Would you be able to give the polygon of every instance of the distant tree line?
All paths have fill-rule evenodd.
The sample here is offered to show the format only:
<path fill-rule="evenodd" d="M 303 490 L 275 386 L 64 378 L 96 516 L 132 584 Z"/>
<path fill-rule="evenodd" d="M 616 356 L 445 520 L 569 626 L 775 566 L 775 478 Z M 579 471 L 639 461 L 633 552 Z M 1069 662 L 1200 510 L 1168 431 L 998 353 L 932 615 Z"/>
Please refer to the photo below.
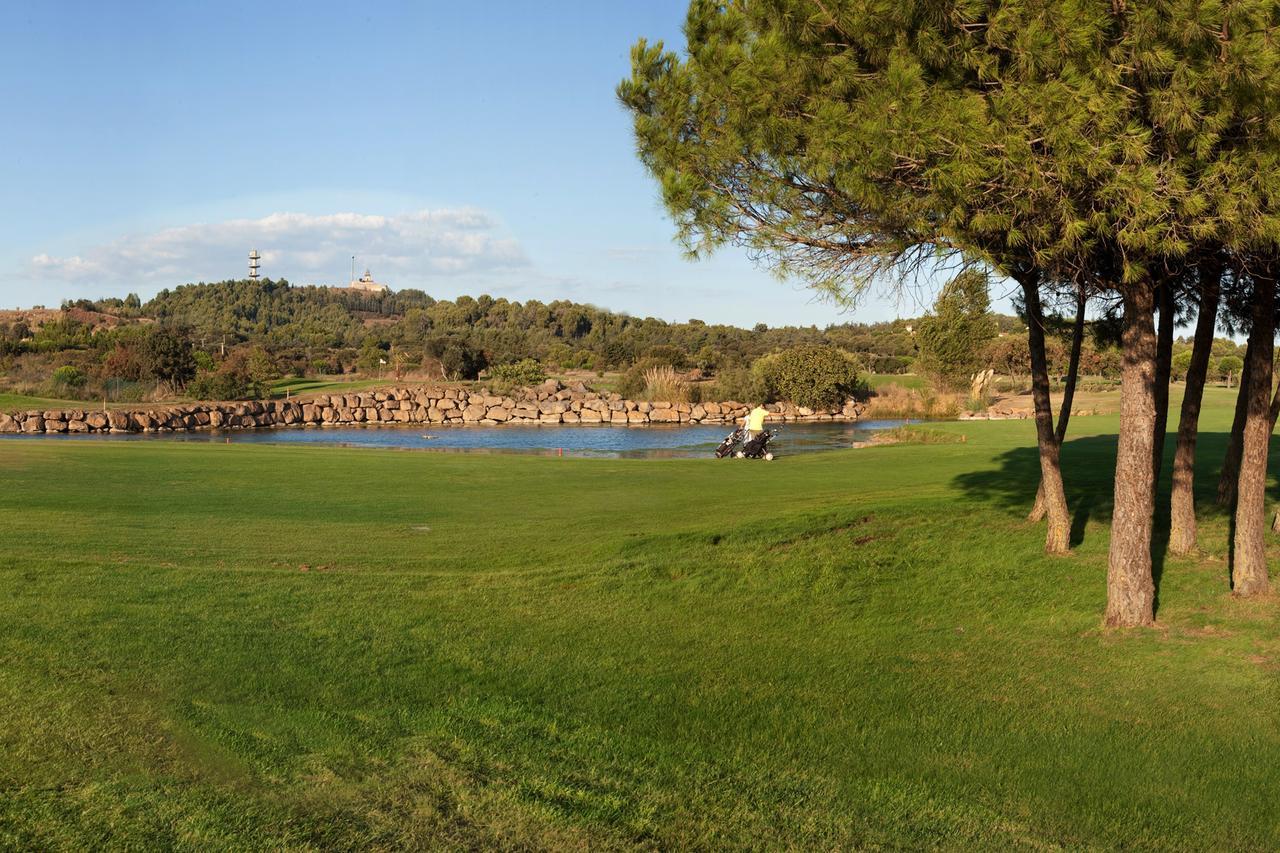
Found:
<path fill-rule="evenodd" d="M 802 346 L 829 346 L 854 354 L 865 369 L 877 373 L 910 372 L 919 354 L 913 319 L 874 323 L 742 328 L 692 319 L 682 323 L 636 317 L 573 301 L 516 301 L 484 295 L 440 301 L 416 289 L 382 294 L 290 285 L 287 281 L 241 280 L 186 285 L 163 291 L 144 304 L 135 296 L 64 303 L 64 318 L 33 329 L 0 327 L 0 353 L 97 349 L 126 364 L 142 324 L 174 329 L 191 343 L 192 351 L 210 353 L 219 363 L 238 347 L 257 347 L 268 353 L 282 373 L 435 372 L 446 378 L 473 379 L 491 369 L 531 359 L 551 369 L 624 370 L 645 360 L 710 374 L 748 367 L 765 355 Z M 127 322 L 111 329 L 71 318 L 73 311 L 103 313 Z M 992 327 L 1016 336 L 1026 331 L 1018 317 L 991 315 Z"/>

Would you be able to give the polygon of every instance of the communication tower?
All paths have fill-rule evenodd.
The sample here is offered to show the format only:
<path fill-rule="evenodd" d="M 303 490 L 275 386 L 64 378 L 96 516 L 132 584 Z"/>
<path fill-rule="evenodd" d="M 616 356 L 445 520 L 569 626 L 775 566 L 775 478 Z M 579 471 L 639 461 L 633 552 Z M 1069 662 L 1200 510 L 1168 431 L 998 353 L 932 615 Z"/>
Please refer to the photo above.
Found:
<path fill-rule="evenodd" d="M 258 250 L 254 249 L 249 252 L 249 279 L 254 280 L 259 279 L 260 262 L 261 256 Z"/>

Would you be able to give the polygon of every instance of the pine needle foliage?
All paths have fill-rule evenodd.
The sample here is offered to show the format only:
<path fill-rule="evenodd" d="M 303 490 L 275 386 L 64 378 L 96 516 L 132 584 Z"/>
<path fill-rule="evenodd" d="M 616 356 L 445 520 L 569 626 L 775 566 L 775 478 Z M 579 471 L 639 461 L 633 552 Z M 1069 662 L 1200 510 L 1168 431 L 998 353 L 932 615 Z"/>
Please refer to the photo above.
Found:
<path fill-rule="evenodd" d="M 1248 248 L 1272 245 L 1280 233 L 1276 194 L 1280 192 L 1280 98 L 1275 3 L 1258 0 L 1231 2 L 1088 0 L 733 0 L 693 0 L 685 27 L 687 50 L 681 55 L 642 40 L 633 48 L 632 73 L 617 92 L 634 119 L 639 157 L 656 179 L 687 250 L 699 255 L 730 242 L 745 246 L 780 273 L 801 275 L 826 292 L 856 298 L 879 274 L 908 271 L 955 251 L 1006 270 L 1019 265 L 1102 277 L 1118 287 L 1150 275 L 1156 266 L 1211 244 Z"/>

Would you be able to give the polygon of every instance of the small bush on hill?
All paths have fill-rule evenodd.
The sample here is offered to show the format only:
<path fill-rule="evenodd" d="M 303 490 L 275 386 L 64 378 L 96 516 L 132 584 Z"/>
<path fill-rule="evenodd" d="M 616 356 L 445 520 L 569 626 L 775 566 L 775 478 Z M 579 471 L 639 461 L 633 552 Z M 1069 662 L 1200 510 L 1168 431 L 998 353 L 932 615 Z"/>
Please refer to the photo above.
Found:
<path fill-rule="evenodd" d="M 83 371 L 73 365 L 64 365 L 54 370 L 52 377 L 53 385 L 73 390 L 78 390 L 84 386 L 87 378 Z"/>
<path fill-rule="evenodd" d="M 867 391 L 858 378 L 860 365 L 855 357 L 842 350 L 826 346 L 801 346 L 775 353 L 758 360 L 751 368 L 767 399 L 774 401 L 789 401 L 799 406 L 815 409 L 836 407 L 850 396 L 863 396 Z"/>

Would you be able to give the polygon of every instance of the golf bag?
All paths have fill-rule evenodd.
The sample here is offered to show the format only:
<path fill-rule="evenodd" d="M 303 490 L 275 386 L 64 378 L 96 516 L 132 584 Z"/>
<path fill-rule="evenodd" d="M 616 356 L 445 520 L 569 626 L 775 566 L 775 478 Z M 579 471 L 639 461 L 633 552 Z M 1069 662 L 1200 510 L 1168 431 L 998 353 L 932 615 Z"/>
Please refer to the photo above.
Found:
<path fill-rule="evenodd" d="M 763 430 L 742 446 L 739 456 L 745 458 L 772 460 L 773 454 L 767 450 L 768 445 L 775 435 L 776 431 Z"/>
<path fill-rule="evenodd" d="M 740 426 L 724 439 L 716 449 L 714 453 L 716 458 L 725 458 L 733 455 L 735 450 L 742 441 L 745 435 L 743 430 Z"/>

